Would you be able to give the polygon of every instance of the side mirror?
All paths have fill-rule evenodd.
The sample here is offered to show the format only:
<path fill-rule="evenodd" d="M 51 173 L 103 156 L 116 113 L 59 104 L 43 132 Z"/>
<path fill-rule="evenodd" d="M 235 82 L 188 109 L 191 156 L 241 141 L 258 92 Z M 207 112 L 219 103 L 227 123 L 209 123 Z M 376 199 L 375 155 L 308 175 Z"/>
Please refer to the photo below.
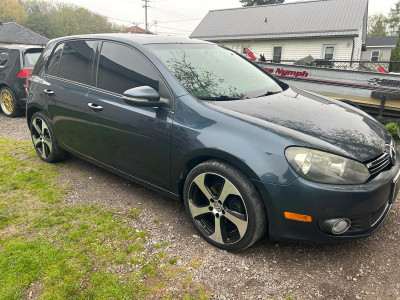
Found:
<path fill-rule="evenodd" d="M 126 103 L 134 106 L 151 107 L 156 107 L 165 106 L 166 103 L 160 101 L 160 96 L 158 92 L 153 88 L 149 86 L 142 86 L 126 90 L 123 94 L 123 99 Z"/>

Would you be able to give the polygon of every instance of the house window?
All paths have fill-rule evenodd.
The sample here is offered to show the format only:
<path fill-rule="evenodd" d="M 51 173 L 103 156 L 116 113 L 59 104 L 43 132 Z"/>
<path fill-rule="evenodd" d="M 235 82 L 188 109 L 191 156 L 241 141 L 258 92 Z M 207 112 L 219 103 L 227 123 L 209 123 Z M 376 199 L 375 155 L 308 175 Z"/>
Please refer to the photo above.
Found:
<path fill-rule="evenodd" d="M 280 46 L 278 46 L 273 48 L 273 62 L 276 63 L 280 63 L 281 61 L 282 51 L 282 47 Z"/>
<path fill-rule="evenodd" d="M 333 60 L 335 58 L 336 46 L 337 45 L 324 45 L 323 50 L 323 59 L 328 60 Z"/>
<path fill-rule="evenodd" d="M 378 61 L 380 56 L 380 51 L 378 50 L 374 50 L 376 51 L 372 51 L 371 54 L 371 61 Z"/>

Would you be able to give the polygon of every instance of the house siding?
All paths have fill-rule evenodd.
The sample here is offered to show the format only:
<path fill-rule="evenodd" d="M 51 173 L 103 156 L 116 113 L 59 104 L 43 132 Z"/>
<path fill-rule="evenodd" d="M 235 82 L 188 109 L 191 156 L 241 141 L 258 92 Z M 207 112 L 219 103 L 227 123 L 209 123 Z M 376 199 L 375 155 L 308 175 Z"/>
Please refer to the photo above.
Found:
<path fill-rule="evenodd" d="M 362 52 L 361 59 L 364 60 L 371 60 L 371 55 L 373 50 L 374 51 L 379 50 L 380 52 L 380 56 L 379 60 L 390 60 L 391 56 L 391 52 L 392 48 L 387 48 L 377 47 L 369 48 L 368 46 L 367 50 Z"/>
<path fill-rule="evenodd" d="M 272 59 L 274 46 L 282 46 L 282 60 L 296 60 L 310 55 L 317 59 L 323 59 L 323 45 L 336 45 L 335 60 L 350 60 L 353 48 L 353 40 L 352 36 L 347 38 L 336 38 L 314 39 L 279 40 L 251 41 L 238 41 L 230 42 L 232 41 L 219 42 L 219 44 L 223 45 L 237 52 L 242 53 L 243 48 L 249 48 L 258 55 L 263 54 L 267 60 Z"/>

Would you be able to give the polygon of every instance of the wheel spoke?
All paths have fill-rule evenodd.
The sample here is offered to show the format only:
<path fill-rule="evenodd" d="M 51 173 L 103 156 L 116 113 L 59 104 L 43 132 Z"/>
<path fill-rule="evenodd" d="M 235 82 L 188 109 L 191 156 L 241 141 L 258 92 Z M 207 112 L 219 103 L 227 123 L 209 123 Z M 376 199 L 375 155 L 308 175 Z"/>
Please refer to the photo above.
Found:
<path fill-rule="evenodd" d="M 32 123 L 33 126 L 39 135 L 42 134 L 42 131 L 39 127 L 37 123 L 38 118 L 35 118 Z"/>
<path fill-rule="evenodd" d="M 48 157 L 46 156 L 46 152 L 45 143 L 42 142 L 42 151 L 41 156 L 44 158 Z"/>
<path fill-rule="evenodd" d="M 228 211 L 226 209 L 224 216 L 226 218 L 232 222 L 237 228 L 239 232 L 240 236 L 240 238 L 242 238 L 246 232 L 248 224 L 248 222 L 240 219 L 232 214 Z"/>
<path fill-rule="evenodd" d="M 35 147 L 38 148 L 38 144 L 42 141 L 38 138 L 37 139 L 34 135 L 32 135 L 32 139 Z"/>
<path fill-rule="evenodd" d="M 198 216 L 206 213 L 210 213 L 208 206 L 198 207 L 193 204 L 192 201 L 188 200 L 190 211 L 192 215 L 193 219 L 194 218 Z"/>
<path fill-rule="evenodd" d="M 230 181 L 226 180 L 225 179 L 224 185 L 222 189 L 218 198 L 218 200 L 219 200 L 223 203 L 229 195 L 235 195 L 241 197 L 240 193 L 239 193 L 235 187 Z"/>
<path fill-rule="evenodd" d="M 194 179 L 194 182 L 197 186 L 202 192 L 205 196 L 206 198 L 210 200 L 212 197 L 211 193 L 209 191 L 205 185 L 205 174 L 202 174 L 198 176 Z"/>
<path fill-rule="evenodd" d="M 53 149 L 52 143 L 50 139 L 46 138 L 44 138 L 44 142 L 48 147 L 49 151 L 49 155 L 52 153 Z"/>
<path fill-rule="evenodd" d="M 214 233 L 213 233 L 208 237 L 215 241 L 219 243 L 224 243 L 222 235 L 220 218 L 215 218 L 215 228 Z"/>

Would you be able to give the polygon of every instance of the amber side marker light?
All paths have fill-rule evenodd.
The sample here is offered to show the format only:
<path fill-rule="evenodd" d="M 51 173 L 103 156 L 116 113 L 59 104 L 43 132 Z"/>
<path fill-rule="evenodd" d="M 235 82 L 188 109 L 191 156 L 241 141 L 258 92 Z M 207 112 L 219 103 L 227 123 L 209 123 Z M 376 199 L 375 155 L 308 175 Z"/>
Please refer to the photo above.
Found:
<path fill-rule="evenodd" d="M 286 219 L 289 219 L 299 221 L 306 222 L 310 222 L 312 221 L 312 217 L 307 215 L 297 214 L 296 213 L 284 212 L 284 215 Z"/>

